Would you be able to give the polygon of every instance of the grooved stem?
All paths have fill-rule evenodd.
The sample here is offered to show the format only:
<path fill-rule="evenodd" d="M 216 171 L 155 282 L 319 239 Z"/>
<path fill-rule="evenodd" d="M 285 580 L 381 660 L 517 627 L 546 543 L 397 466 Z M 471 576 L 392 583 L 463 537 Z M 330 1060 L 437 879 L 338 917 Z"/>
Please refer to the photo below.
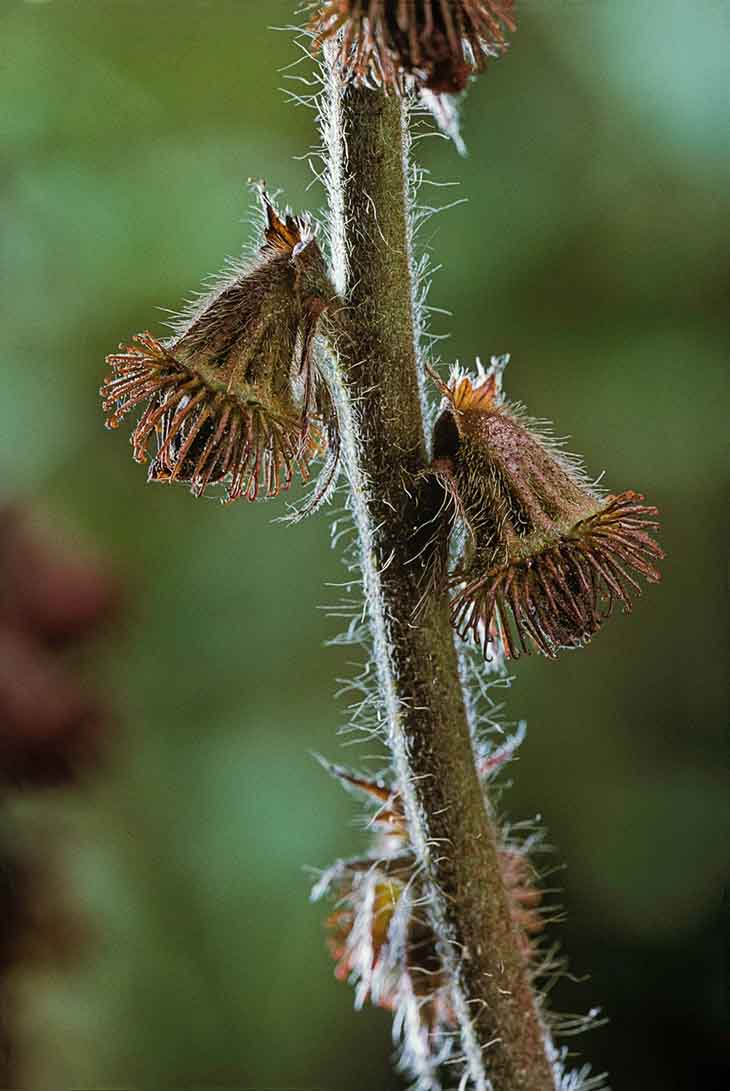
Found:
<path fill-rule="evenodd" d="M 364 583 L 390 740 L 414 848 L 424 867 L 430 913 L 445 964 L 451 973 L 470 1088 L 487 1091 L 554 1091 L 551 1046 L 541 1021 L 525 960 L 519 951 L 498 866 L 496 826 L 486 807 L 477 774 L 445 594 L 429 594 L 416 623 L 414 617 L 423 592 L 413 560 L 413 531 L 427 514 L 415 474 L 427 464 L 414 316 L 409 200 L 407 109 L 396 97 L 342 85 L 330 62 L 328 94 L 323 119 L 329 161 L 334 274 L 344 307 L 328 320 L 335 357 L 345 460 L 352 491 L 352 506 L 360 537 Z"/>

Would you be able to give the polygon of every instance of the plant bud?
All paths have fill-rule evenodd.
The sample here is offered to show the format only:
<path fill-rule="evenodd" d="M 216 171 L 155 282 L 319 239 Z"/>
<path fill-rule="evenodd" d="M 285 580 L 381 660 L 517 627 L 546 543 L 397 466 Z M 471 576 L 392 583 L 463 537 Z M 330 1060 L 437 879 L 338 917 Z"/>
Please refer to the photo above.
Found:
<path fill-rule="evenodd" d="M 221 281 L 174 324 L 175 335 L 162 343 L 147 332 L 136 336 L 133 344 L 106 358 L 111 371 L 101 390 L 108 427 L 116 428 L 123 417 L 141 403 L 147 405 L 131 437 L 135 461 L 146 462 L 151 438 L 156 441 L 148 476 L 151 481 L 187 481 L 194 495 L 202 496 L 210 484 L 225 483 L 227 499 L 270 497 L 289 487 L 296 468 L 307 481 L 310 459 L 327 448 L 329 452 L 325 490 L 335 476 L 339 448 L 336 417 L 330 393 L 313 351 L 318 319 L 335 295 L 308 218 L 279 215 L 264 191 L 260 192 L 266 219 L 263 244 L 252 265 L 234 264 L 233 275 Z"/>
<path fill-rule="evenodd" d="M 554 659 L 559 649 L 583 646 L 597 632 L 616 598 L 628 613 L 631 608 L 631 593 L 640 594 L 636 573 L 652 583 L 661 579 L 654 563 L 665 555 L 647 531 L 658 526 L 656 508 L 642 505 L 643 496 L 631 491 L 603 497 L 589 481 L 576 458 L 565 454 L 519 406 L 504 401 L 501 389 L 502 371 L 509 358 L 500 357 L 473 379 L 456 370 L 447 384 L 433 376 L 445 400 L 434 431 L 434 473 L 451 498 L 466 532 L 463 555 L 451 581 L 459 588 L 452 602 L 452 621 L 462 637 L 473 636 L 487 654 L 489 643 L 499 640 L 508 658 L 535 650 Z"/>
<path fill-rule="evenodd" d="M 415 998 L 422 1028 L 427 1033 L 456 1026 L 447 974 L 439 955 L 436 938 L 425 912 L 417 862 L 411 844 L 400 791 L 337 766 L 324 765 L 345 786 L 366 797 L 375 808 L 367 824 L 374 834 L 370 852 L 362 857 L 340 862 L 325 873 L 312 894 L 315 899 L 327 894 L 336 898 L 336 909 L 327 919 L 330 952 L 337 963 L 336 975 L 339 980 L 350 980 L 357 985 L 356 1001 L 359 1007 L 369 998 L 376 1005 L 395 1011 L 406 997 Z M 528 960 L 532 954 L 534 938 L 545 926 L 540 908 L 541 894 L 534 881 L 531 865 L 524 847 L 511 843 L 505 835 L 499 853 L 499 862 L 520 949 Z M 512 755 L 513 749 L 505 748 L 488 758 L 480 771 L 486 781 Z"/>

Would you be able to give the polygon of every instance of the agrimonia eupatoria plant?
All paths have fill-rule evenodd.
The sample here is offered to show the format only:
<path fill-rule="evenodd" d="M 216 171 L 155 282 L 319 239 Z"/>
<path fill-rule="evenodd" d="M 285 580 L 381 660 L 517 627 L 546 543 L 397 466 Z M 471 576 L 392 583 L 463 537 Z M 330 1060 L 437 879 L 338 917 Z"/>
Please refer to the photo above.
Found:
<path fill-rule="evenodd" d="M 489 57 L 502 53 L 514 24 L 508 0 L 335 0 L 313 6 L 308 35 L 320 65 L 316 92 L 329 210 L 325 246 L 320 248 L 312 218 L 279 212 L 261 188 L 263 242 L 253 260 L 236 263 L 176 324 L 165 341 L 146 333 L 108 358 L 110 373 L 101 390 L 110 426 L 141 407 L 132 440 L 135 459 L 145 462 L 151 444 L 150 481 L 185 481 L 197 497 L 216 488 L 226 500 L 274 497 L 320 458 L 324 467 L 305 512 L 330 497 L 340 468 L 346 479 L 346 516 L 355 524 L 357 544 L 346 560 L 365 596 L 367 625 L 352 622 L 342 641 L 365 643 L 370 660 L 357 704 L 352 726 L 381 734 L 391 757 L 380 779 L 330 766 L 338 780 L 370 804 L 370 850 L 325 872 L 314 893 L 335 900 L 327 925 L 338 976 L 356 984 L 356 997 L 392 1009 L 402 1065 L 420 1091 L 588 1091 L 605 1085 L 585 1069 L 569 1072 L 554 1038 L 585 1023 L 551 1017 L 539 981 L 557 965 L 543 938 L 550 911 L 530 854 L 540 844 L 540 833 L 510 829 L 498 816 L 499 787 L 492 782 L 520 740 L 497 747 L 489 687 L 504 681 L 504 658 L 535 651 L 549 657 L 590 642 L 617 601 L 628 610 L 640 576 L 654 583 L 661 551 L 651 537 L 657 512 L 632 491 L 605 496 L 542 427 L 502 396 L 503 356 L 471 375 L 456 367 L 446 382 L 431 369 L 413 241 L 416 210 L 410 154 L 413 103 L 424 102 L 453 136 L 457 134 L 456 98 Z M 428 371 L 443 400 L 430 437 L 424 425 Z"/>

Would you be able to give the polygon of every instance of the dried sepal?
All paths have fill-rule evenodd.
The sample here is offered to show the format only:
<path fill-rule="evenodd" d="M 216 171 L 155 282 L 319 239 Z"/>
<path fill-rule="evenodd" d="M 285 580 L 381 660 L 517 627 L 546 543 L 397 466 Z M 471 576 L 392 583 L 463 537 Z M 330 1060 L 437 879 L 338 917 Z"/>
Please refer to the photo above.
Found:
<path fill-rule="evenodd" d="M 316 47 L 340 34 L 338 57 L 343 78 L 360 84 L 372 82 L 403 95 L 412 84 L 437 95 L 462 92 L 472 75 L 483 70 L 487 59 L 503 52 L 507 46 L 505 32 L 516 30 L 512 15 L 513 0 L 331 0 L 322 6 L 311 22 Z"/>
<path fill-rule="evenodd" d="M 367 855 L 338 863 L 325 872 L 313 892 L 314 899 L 327 895 L 337 902 L 327 921 L 330 951 L 337 964 L 336 977 L 354 983 L 358 1007 L 368 1000 L 378 1006 L 399 1011 L 406 1002 L 419 1022 L 421 1032 L 428 1040 L 432 1035 L 449 1034 L 456 1026 L 449 976 L 441 960 L 436 937 L 426 914 L 419 868 L 411 843 L 400 791 L 384 781 L 371 779 L 337 766 L 322 763 L 344 786 L 362 796 L 372 809 L 368 825 L 374 837 Z M 526 959 L 532 956 L 535 937 L 542 929 L 541 897 L 525 847 L 515 842 L 505 833 L 499 852 L 499 862 L 519 945 Z M 512 757 L 517 741 L 513 741 L 486 756 L 479 770 L 485 781 Z"/>
<path fill-rule="evenodd" d="M 163 342 L 144 332 L 106 358 L 111 372 L 100 389 L 109 427 L 115 428 L 136 406 L 146 406 L 131 438 L 135 460 L 145 462 L 151 456 L 149 480 L 166 482 L 184 481 L 198 497 L 211 485 L 223 482 L 227 499 L 271 497 L 288 488 L 296 471 L 308 481 L 310 463 L 317 454 L 326 456 L 325 491 L 333 481 L 339 460 L 339 436 L 335 406 L 314 349 L 318 321 L 334 295 L 309 218 L 278 213 L 265 191 L 260 190 L 264 215 L 263 242 L 253 262 L 234 265 L 232 272 L 174 323 L 174 336 Z"/>
<path fill-rule="evenodd" d="M 649 533 L 658 526 L 656 508 L 642 504 L 643 496 L 631 491 L 604 497 L 591 485 L 576 459 L 563 453 L 519 407 L 505 402 L 500 382 L 507 358 L 502 357 L 474 378 L 455 370 L 448 384 L 433 376 L 445 400 L 435 427 L 433 473 L 452 498 L 466 531 L 464 553 L 450 581 L 458 588 L 451 605 L 453 623 L 462 637 L 472 637 L 488 656 L 489 644 L 498 641 L 507 657 L 537 651 L 553 659 L 561 649 L 582 646 L 591 640 L 618 599 L 627 613 L 631 608 L 631 596 L 641 593 L 637 575 L 652 583 L 661 579 L 655 563 L 665 555 Z"/>
<path fill-rule="evenodd" d="M 418 895 L 420 890 L 414 881 L 415 869 L 412 855 L 405 853 L 378 860 L 366 857 L 341 863 L 324 875 L 315 896 L 326 894 L 336 900 L 336 908 L 326 921 L 330 952 L 336 963 L 335 976 L 342 981 L 350 981 L 356 987 L 356 1005 L 360 1008 L 366 1001 L 395 1012 L 406 994 L 417 998 L 420 1019 L 424 1030 L 431 1033 L 454 1023 L 449 994 L 449 981 L 437 952 L 436 940 Z"/>

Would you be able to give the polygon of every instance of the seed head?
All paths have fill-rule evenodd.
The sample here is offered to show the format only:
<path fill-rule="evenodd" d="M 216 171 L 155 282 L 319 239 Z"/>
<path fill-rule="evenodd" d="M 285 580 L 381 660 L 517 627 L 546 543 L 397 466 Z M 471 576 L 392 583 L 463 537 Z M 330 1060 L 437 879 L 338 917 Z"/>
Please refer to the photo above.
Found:
<path fill-rule="evenodd" d="M 661 579 L 654 563 L 665 555 L 647 532 L 658 525 L 656 508 L 642 505 L 643 497 L 632 491 L 603 497 L 591 484 L 575 457 L 566 455 L 518 405 L 506 403 L 501 392 L 502 372 L 509 358 L 500 357 L 474 378 L 455 370 L 448 384 L 433 376 L 445 400 L 435 427 L 433 472 L 454 501 L 453 510 L 466 528 L 464 553 L 451 581 L 459 588 L 452 602 L 452 621 L 462 637 L 472 636 L 488 652 L 489 643 L 499 639 L 508 658 L 535 650 L 553 659 L 562 648 L 579 647 L 589 642 L 618 600 L 629 613 L 632 593 L 641 593 L 636 574 L 653 583 Z"/>
<path fill-rule="evenodd" d="M 401 95 L 412 85 L 437 95 L 463 91 L 472 75 L 483 70 L 487 59 L 503 53 L 507 47 L 504 31 L 516 29 L 511 14 L 513 0 L 329 0 L 314 16 L 311 24 L 317 46 L 342 31 L 339 62 L 343 77 L 356 83 L 373 82 Z"/>
<path fill-rule="evenodd" d="M 174 336 L 162 342 L 145 332 L 106 359 L 111 371 L 101 389 L 108 427 L 113 428 L 137 405 L 147 405 L 132 435 L 134 459 L 146 463 L 150 440 L 156 440 L 148 475 L 149 481 L 186 481 L 195 496 L 202 496 L 211 484 L 225 483 L 227 499 L 270 497 L 289 487 L 296 469 L 306 481 L 312 457 L 328 450 L 325 491 L 335 475 L 339 449 L 336 417 L 328 386 L 315 358 L 314 347 L 318 319 L 334 297 L 323 259 L 308 217 L 280 216 L 264 190 L 260 190 L 265 219 L 263 243 L 253 263 L 233 265 L 233 271 L 174 324 Z"/>

